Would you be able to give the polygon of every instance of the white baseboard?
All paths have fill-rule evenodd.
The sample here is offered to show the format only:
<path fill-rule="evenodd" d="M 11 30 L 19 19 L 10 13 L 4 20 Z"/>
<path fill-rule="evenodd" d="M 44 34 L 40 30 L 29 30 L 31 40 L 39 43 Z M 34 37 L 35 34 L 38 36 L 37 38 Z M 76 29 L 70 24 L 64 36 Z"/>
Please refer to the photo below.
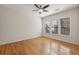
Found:
<path fill-rule="evenodd" d="M 19 39 L 10 41 L 0 42 L 0 45 L 8 44 L 13 43 L 20 41 L 33 39 L 36 38 L 41 37 L 41 35 L 37 35 L 39 36 L 34 36 L 32 37 Z"/>
<path fill-rule="evenodd" d="M 74 44 L 79 45 L 79 43 L 77 42 L 70 41 L 61 39 L 49 37 L 44 35 L 42 36 L 52 39 L 60 40 L 61 41 L 70 43 Z"/>

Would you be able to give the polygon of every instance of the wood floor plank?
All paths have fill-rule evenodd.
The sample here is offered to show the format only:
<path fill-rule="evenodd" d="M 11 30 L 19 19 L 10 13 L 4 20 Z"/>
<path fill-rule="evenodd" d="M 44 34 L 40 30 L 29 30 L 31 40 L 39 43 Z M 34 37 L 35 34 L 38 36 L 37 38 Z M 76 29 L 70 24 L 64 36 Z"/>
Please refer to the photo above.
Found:
<path fill-rule="evenodd" d="M 40 37 L 38 38 L 27 40 L 25 40 L 13 43 L 2 45 L 0 45 L 0 55 L 49 55 L 47 54 L 56 55 L 54 54 L 59 55 L 79 55 L 79 50 L 78 52 L 79 48 L 79 45 L 77 45 L 65 42 L 57 40 L 44 37 Z"/>

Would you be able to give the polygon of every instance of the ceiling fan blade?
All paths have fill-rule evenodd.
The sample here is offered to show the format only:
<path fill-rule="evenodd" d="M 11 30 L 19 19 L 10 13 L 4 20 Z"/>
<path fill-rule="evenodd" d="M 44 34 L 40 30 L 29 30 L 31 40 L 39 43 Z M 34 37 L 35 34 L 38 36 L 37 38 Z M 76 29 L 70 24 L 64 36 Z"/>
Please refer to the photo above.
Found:
<path fill-rule="evenodd" d="M 38 11 L 38 9 L 36 10 L 31 10 L 34 11 Z"/>
<path fill-rule="evenodd" d="M 33 4 L 38 8 L 40 7 L 36 4 Z"/>
<path fill-rule="evenodd" d="M 49 12 L 47 10 L 43 10 L 45 12 Z"/>
<path fill-rule="evenodd" d="M 42 8 L 44 9 L 48 7 L 50 6 L 48 5 L 47 5 Z"/>

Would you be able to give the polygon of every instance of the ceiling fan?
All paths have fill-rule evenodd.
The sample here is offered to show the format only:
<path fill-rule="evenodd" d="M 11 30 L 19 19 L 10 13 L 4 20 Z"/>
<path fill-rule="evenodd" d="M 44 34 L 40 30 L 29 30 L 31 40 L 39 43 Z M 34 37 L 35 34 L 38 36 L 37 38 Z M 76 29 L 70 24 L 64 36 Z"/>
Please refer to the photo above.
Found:
<path fill-rule="evenodd" d="M 45 9 L 49 7 L 49 5 L 44 5 L 46 6 L 35 4 L 33 5 L 38 8 L 35 10 L 31 10 L 34 11 L 38 11 L 40 15 L 42 12 L 47 12 L 49 11 Z"/>

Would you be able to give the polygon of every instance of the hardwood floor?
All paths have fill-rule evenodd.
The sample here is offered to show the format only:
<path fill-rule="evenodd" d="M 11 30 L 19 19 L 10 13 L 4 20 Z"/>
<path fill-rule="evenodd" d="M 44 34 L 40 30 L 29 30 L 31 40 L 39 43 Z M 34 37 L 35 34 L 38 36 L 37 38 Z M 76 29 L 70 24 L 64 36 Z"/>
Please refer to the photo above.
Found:
<path fill-rule="evenodd" d="M 56 40 L 43 37 L 41 37 L 37 38 L 28 40 L 25 40 L 14 43 L 2 45 L 0 47 L 0 55 L 79 55 L 79 45 L 75 45 L 70 43 L 68 43 L 61 41 Z"/>

